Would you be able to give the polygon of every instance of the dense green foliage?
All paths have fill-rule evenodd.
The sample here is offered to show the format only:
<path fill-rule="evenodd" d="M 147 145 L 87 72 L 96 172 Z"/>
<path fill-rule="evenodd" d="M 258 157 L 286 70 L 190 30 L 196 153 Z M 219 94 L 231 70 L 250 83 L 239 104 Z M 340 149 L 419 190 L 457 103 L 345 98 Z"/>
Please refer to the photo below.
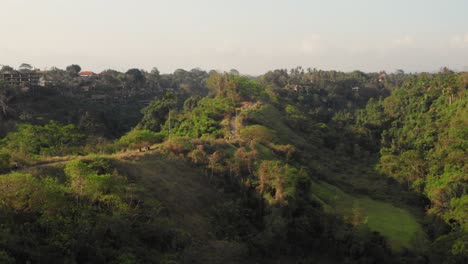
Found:
<path fill-rule="evenodd" d="M 4 84 L 0 85 L 0 130 L 5 135 L 0 142 L 0 184 L 0 263 L 268 263 L 280 261 L 287 263 L 465 263 L 468 255 L 467 194 L 468 76 L 447 71 L 437 74 L 376 73 L 321 71 L 310 69 L 275 70 L 256 78 L 241 76 L 235 71 L 228 73 L 177 70 L 172 74 L 161 75 L 157 69 L 148 73 L 138 69 L 131 69 L 124 73 L 108 70 L 97 76 L 79 77 L 79 65 L 70 65 L 66 70 L 54 69 L 46 73 L 47 85 L 41 90 L 23 92 Z M 54 111 L 44 103 L 32 104 L 40 99 L 54 105 Z M 13 166 L 18 161 L 27 164 L 23 167 Z"/>
<path fill-rule="evenodd" d="M 223 125 L 221 121 L 224 119 L 225 115 L 229 114 L 233 110 L 234 105 L 228 98 L 204 98 L 197 102 L 191 111 L 187 111 L 176 116 L 172 119 L 172 123 L 166 123 L 167 131 L 172 130 L 176 135 L 183 136 L 187 136 L 195 138 L 203 136 L 208 136 L 221 137 L 227 133 L 222 129 Z"/>
<path fill-rule="evenodd" d="M 175 107 L 176 102 L 174 97 L 170 94 L 166 94 L 161 100 L 153 101 L 149 106 L 145 107 L 142 111 L 144 115 L 141 121 L 140 126 L 144 129 L 151 130 L 157 132 L 161 131 L 161 129 L 166 120 L 168 119 L 171 109 Z"/>
<path fill-rule="evenodd" d="M 177 230 L 172 222 L 165 216 L 164 208 L 156 198 L 147 199 L 143 186 L 120 174 L 110 161 L 99 159 L 87 162 L 75 161 L 68 163 L 63 171 L 45 178 L 37 178 L 28 174 L 14 173 L 0 177 L 1 218 L 2 224 L 0 246 L 4 251 L 2 258 L 12 256 L 20 263 L 32 262 L 39 263 L 142 263 L 168 261 L 172 258 L 170 252 L 184 247 L 190 237 L 182 231 Z"/>
<path fill-rule="evenodd" d="M 43 126 L 37 126 L 26 124 L 18 125 L 18 131 L 10 134 L 2 140 L 2 143 L 6 149 L 14 153 L 19 153 L 25 155 L 62 155 L 66 154 L 66 150 L 67 148 L 79 146 L 84 143 L 85 135 L 79 134 L 75 127 L 72 125 L 61 125 L 53 121 Z"/>
<path fill-rule="evenodd" d="M 446 253 L 452 261 L 463 259 L 468 253 L 468 244 L 466 232 L 468 232 L 468 166 L 467 162 L 468 134 L 468 95 L 466 91 L 468 87 L 468 76 L 448 73 L 442 73 L 435 75 L 424 75 L 410 80 L 401 88 L 394 91 L 392 95 L 384 100 L 368 106 L 360 121 L 361 125 L 370 130 L 379 130 L 382 135 L 381 155 L 378 166 L 382 172 L 394 178 L 411 190 L 424 194 L 430 201 L 429 213 L 444 220 L 452 229 L 452 233 L 449 237 L 441 236 L 436 245 L 439 245 L 443 239 L 449 248 L 453 248 Z M 432 235 L 436 237 L 440 235 L 437 231 Z"/>

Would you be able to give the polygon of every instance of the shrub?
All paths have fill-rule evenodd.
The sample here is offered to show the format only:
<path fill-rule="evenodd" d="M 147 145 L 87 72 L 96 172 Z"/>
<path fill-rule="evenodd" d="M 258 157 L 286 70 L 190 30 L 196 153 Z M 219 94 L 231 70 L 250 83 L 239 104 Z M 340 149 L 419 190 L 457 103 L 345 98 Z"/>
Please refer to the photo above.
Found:
<path fill-rule="evenodd" d="M 186 154 L 191 150 L 194 148 L 193 144 L 191 143 L 189 138 L 179 137 L 171 137 L 165 142 L 164 143 L 164 147 L 171 152 L 175 153 L 176 154 Z"/>
<path fill-rule="evenodd" d="M 7 208 L 19 213 L 20 212 L 29 212 L 37 210 L 41 207 L 46 196 L 41 188 L 39 181 L 28 174 L 13 173 L 0 177 L 0 209 Z"/>
<path fill-rule="evenodd" d="M 27 124 L 19 125 L 17 132 L 8 134 L 3 141 L 5 148 L 17 154 L 25 156 L 36 155 L 61 155 L 69 153 L 85 143 L 86 136 L 79 133 L 74 125 L 62 125 L 56 122 L 52 121 L 44 126 L 38 126 Z"/>
<path fill-rule="evenodd" d="M 283 204 L 287 204 L 289 200 L 301 197 L 308 194 L 310 187 L 310 180 L 306 171 L 304 168 L 298 169 L 288 164 L 286 164 L 280 161 L 262 161 L 258 169 L 259 183 L 258 189 L 271 204 L 278 203 Z"/>
<path fill-rule="evenodd" d="M 132 147 L 142 143 L 142 142 L 146 142 L 150 144 L 153 144 L 160 143 L 164 140 L 164 136 L 160 133 L 153 132 L 149 130 L 144 130 L 134 129 L 119 139 L 118 143 L 119 143 L 126 146 L 130 146 Z"/>
<path fill-rule="evenodd" d="M 260 143 L 267 144 L 276 141 L 276 137 L 275 132 L 264 126 L 260 125 L 251 125 L 253 126 L 248 126 L 243 128 L 240 132 L 240 138 L 252 141 L 254 140 Z"/>

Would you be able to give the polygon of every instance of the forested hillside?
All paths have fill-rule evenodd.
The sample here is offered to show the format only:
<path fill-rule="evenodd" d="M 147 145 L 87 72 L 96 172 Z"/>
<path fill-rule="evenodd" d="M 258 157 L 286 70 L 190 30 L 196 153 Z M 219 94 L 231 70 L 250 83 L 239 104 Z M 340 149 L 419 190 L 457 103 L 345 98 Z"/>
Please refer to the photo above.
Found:
<path fill-rule="evenodd" d="M 334 263 L 466 263 L 468 259 L 468 173 L 467 169 L 468 119 L 468 74 L 445 70 L 436 74 L 375 73 L 323 71 L 312 69 L 273 70 L 259 77 L 243 76 L 233 69 L 230 73 L 178 70 L 171 75 L 132 69 L 125 73 L 109 70 L 92 77 L 82 77 L 76 64 L 66 70 L 54 69 L 45 73 L 45 86 L 26 89 L 0 81 L 0 186 L 0 263 Z"/>
<path fill-rule="evenodd" d="M 435 255 L 450 251 L 452 255 L 467 255 L 468 227 L 468 198 L 467 194 L 468 172 L 467 156 L 468 130 L 468 98 L 466 92 L 468 85 L 468 75 L 445 72 L 433 76 L 425 74 L 407 81 L 403 87 L 394 91 L 390 97 L 368 105 L 366 109 L 359 118 L 360 125 L 364 127 L 368 133 L 376 133 L 381 135 L 381 144 L 378 170 L 404 185 L 406 189 L 422 194 L 428 199 L 427 208 L 427 213 L 433 224 L 429 229 L 430 236 L 435 240 L 432 251 Z M 447 256 L 437 258 L 441 263 Z M 447 228 L 451 230 L 447 235 Z"/>

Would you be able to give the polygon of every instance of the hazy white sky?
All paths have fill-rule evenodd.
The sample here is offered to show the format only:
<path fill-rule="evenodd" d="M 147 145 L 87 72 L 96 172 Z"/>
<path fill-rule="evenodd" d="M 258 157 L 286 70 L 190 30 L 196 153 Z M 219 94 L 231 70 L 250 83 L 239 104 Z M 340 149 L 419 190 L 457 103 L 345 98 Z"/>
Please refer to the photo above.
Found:
<path fill-rule="evenodd" d="M 161 72 L 171 72 L 178 68 L 190 69 L 195 68 L 227 70 L 235 68 L 243 73 L 260 74 L 270 69 L 300 66 L 323 69 L 376 71 L 402 69 L 406 71 L 434 71 L 445 65 L 456 70 L 468 70 L 468 0 L 238 0 L 79 0 L 0 0 L 0 63 L 16 67 L 25 61 L 39 68 L 55 66 L 62 68 L 70 64 L 80 64 L 83 69 L 98 71 L 109 68 L 120 70 L 136 67 L 148 70 L 157 66 Z"/>

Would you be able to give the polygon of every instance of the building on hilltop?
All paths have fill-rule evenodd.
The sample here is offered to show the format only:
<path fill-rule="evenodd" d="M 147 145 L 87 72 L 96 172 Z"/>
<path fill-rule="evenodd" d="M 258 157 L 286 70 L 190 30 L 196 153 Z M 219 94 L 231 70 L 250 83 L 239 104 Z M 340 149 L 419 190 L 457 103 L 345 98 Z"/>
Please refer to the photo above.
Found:
<path fill-rule="evenodd" d="M 385 72 L 383 72 L 379 74 L 378 82 L 382 83 L 383 82 L 384 82 L 387 76 Z"/>
<path fill-rule="evenodd" d="M 80 77 L 84 77 L 85 78 L 90 77 L 97 76 L 97 74 L 91 71 L 81 71 L 79 74 Z"/>
<path fill-rule="evenodd" d="M 0 79 L 9 84 L 13 86 L 19 86 L 32 88 L 34 87 L 43 86 L 43 81 L 40 74 L 36 72 L 21 72 L 14 70 L 15 71 L 10 71 L 4 72 L 0 74 Z"/>

